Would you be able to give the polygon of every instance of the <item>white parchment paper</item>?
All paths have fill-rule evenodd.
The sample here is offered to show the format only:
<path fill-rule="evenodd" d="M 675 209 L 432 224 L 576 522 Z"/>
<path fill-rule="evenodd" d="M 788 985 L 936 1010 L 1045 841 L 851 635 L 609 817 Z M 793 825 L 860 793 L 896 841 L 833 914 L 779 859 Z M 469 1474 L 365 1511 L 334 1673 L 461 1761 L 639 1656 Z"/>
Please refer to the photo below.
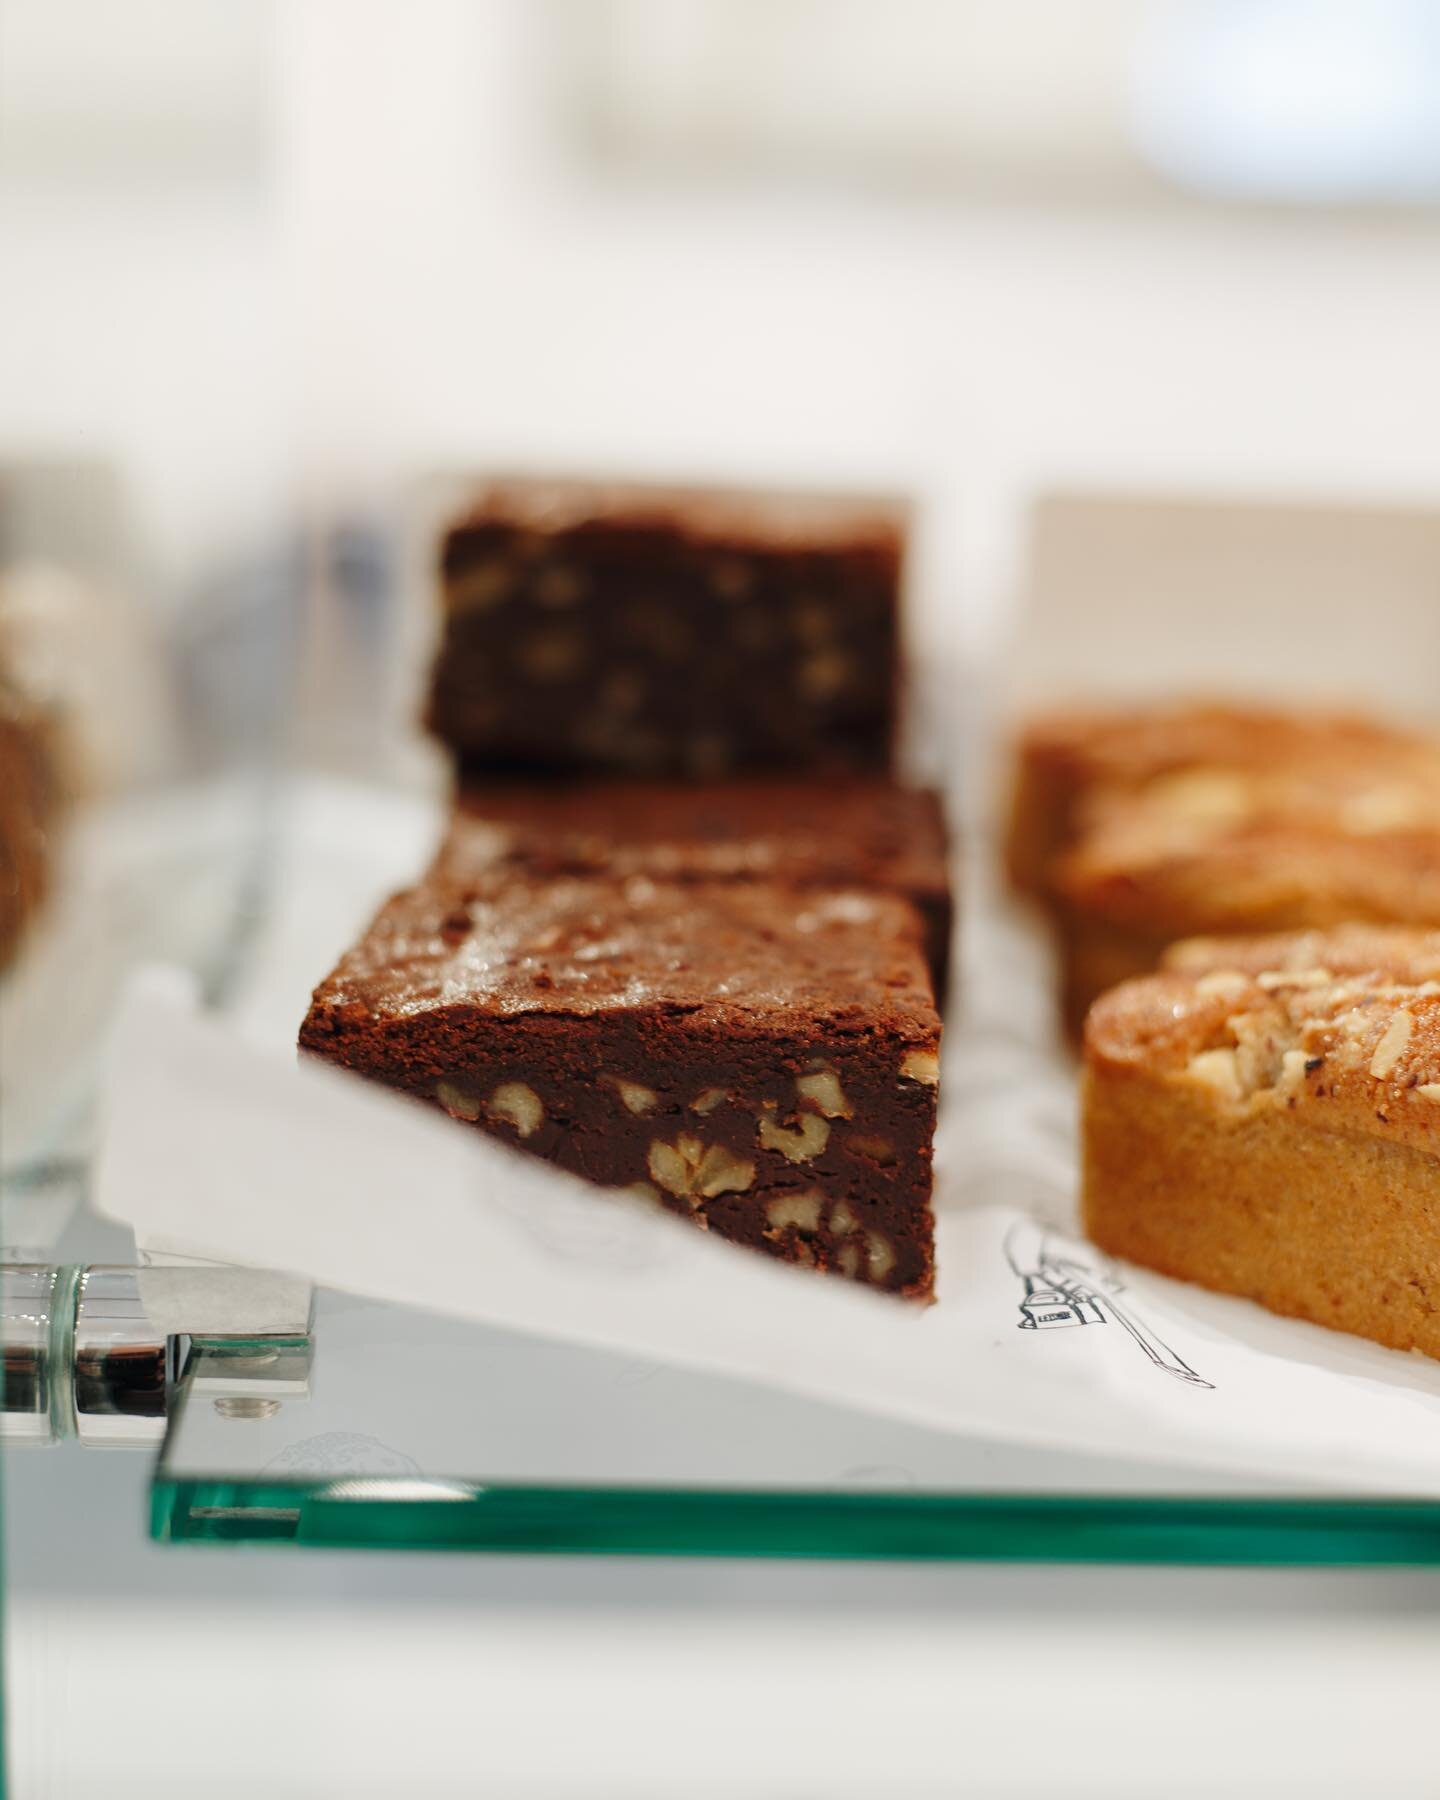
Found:
<path fill-rule="evenodd" d="M 739 1251 L 624 1197 L 613 1197 L 414 1105 L 325 1067 L 297 1065 L 292 1042 L 324 930 L 324 882 L 301 860 L 266 941 L 259 977 L 239 1022 L 200 1013 L 179 979 L 152 974 L 132 987 L 110 1047 L 97 1187 L 101 1209 L 133 1226 L 144 1249 L 290 1269 L 324 1283 L 544 1335 L 752 1378 L 944 1430 L 1176 1466 L 1222 1470 L 1337 1492 L 1440 1493 L 1440 1364 L 1269 1315 L 1253 1306 L 1108 1263 L 1074 1235 L 1073 1077 L 1051 1044 L 1044 948 L 984 887 L 984 858 L 972 858 L 959 1011 L 947 1027 L 937 1165 L 940 1302 L 922 1310 Z M 334 908 L 354 912 L 357 870 L 347 866 L 335 881 Z M 408 871 L 421 828 L 411 820 L 397 838 Z"/>

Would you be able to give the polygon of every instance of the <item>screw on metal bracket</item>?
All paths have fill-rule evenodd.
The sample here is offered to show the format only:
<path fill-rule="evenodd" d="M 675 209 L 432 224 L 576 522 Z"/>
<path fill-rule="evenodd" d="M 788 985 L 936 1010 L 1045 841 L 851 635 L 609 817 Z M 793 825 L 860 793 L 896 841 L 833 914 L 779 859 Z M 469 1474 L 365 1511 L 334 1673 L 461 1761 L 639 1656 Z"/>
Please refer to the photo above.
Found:
<path fill-rule="evenodd" d="M 213 1403 L 215 1412 L 222 1418 L 234 1420 L 260 1420 L 274 1417 L 280 1410 L 281 1402 L 276 1399 L 245 1395 L 216 1397 Z"/>

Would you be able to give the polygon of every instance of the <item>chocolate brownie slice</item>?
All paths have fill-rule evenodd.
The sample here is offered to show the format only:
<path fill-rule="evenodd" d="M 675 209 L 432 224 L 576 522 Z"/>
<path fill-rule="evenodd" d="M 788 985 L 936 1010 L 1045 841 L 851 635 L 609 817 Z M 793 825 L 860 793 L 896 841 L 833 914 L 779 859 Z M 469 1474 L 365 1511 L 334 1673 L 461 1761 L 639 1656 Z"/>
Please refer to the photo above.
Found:
<path fill-rule="evenodd" d="M 424 1101 L 603 1185 L 627 1187 L 736 1241 L 909 1296 L 928 1297 L 934 1280 L 931 1169 L 940 1027 L 921 950 L 919 918 L 905 900 L 854 890 L 797 891 L 765 882 L 681 883 L 587 875 L 533 879 L 517 874 L 470 883 L 437 875 L 393 899 L 316 993 L 300 1035 L 301 1048 Z"/>
<path fill-rule="evenodd" d="M 711 778 L 747 768 L 887 770 L 891 762 L 898 689 L 898 602 L 906 512 L 895 502 L 511 479 L 489 486 L 445 538 L 440 562 L 445 622 L 428 705 L 429 728 L 469 767 L 498 771 L 590 771 Z"/>
<path fill-rule="evenodd" d="M 469 881 L 511 868 L 532 874 L 594 873 L 671 880 L 769 880 L 793 887 L 861 887 L 906 895 L 921 913 L 937 996 L 946 994 L 952 914 L 945 821 L 940 796 L 932 790 L 905 788 L 879 778 L 735 780 L 697 786 L 613 779 L 589 784 L 494 782 L 463 789 L 435 867 L 440 875 Z"/>

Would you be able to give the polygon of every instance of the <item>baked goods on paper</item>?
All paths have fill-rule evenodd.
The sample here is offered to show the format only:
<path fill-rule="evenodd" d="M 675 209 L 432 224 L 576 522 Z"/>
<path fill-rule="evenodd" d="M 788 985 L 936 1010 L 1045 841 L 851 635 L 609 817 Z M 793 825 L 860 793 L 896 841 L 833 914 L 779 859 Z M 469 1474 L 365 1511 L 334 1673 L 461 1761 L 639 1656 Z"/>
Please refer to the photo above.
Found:
<path fill-rule="evenodd" d="M 1355 927 L 1334 932 L 1180 945 L 1165 971 L 1120 985 L 1097 1002 L 1086 1022 L 1082 1104 L 1082 1211 L 1086 1232 L 1101 1249 L 1154 1270 L 1390 1346 L 1440 1357 L 1440 933 Z"/>
<path fill-rule="evenodd" d="M 931 1191 L 940 1037 L 919 916 L 905 899 L 856 890 L 793 890 L 764 882 L 684 883 L 513 872 L 489 883 L 460 882 L 439 872 L 391 901 L 316 993 L 299 1037 L 302 1049 L 431 1105 L 601 1185 L 626 1188 L 733 1241 L 914 1298 L 929 1298 L 935 1280 Z"/>

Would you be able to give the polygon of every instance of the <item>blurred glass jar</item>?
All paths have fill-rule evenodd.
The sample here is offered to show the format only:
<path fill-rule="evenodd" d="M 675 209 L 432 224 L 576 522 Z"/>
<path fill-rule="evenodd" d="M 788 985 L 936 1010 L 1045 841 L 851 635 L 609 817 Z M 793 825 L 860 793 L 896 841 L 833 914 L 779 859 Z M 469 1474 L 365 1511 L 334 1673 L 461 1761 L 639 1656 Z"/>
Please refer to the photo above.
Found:
<path fill-rule="evenodd" d="M 147 573 L 125 514 L 122 484 L 104 467 L 14 464 L 0 469 L 0 1123 L 0 1178 L 24 1185 L 39 1168 L 86 1157 L 99 1064 L 109 1017 L 129 970 L 156 960 L 182 964 L 217 999 L 234 976 L 263 901 L 280 745 L 299 611 L 297 559 L 287 546 L 264 546 L 209 568 L 180 592 L 165 592 Z"/>

